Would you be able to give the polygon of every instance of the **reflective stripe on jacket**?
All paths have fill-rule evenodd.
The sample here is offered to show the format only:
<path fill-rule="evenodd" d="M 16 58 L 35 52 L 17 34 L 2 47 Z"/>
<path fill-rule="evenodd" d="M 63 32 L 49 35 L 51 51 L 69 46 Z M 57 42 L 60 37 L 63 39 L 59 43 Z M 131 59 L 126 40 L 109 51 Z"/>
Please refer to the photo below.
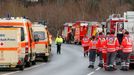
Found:
<path fill-rule="evenodd" d="M 133 40 L 129 37 L 124 37 L 121 45 L 123 46 L 123 52 L 127 53 L 132 52 L 132 48 L 133 42 L 132 43 Z"/>
<path fill-rule="evenodd" d="M 88 37 L 84 37 L 81 42 L 83 47 L 89 46 L 89 41 L 90 41 Z"/>
<path fill-rule="evenodd" d="M 98 51 L 102 51 L 104 47 L 104 42 L 106 41 L 105 38 L 98 38 Z"/>
<path fill-rule="evenodd" d="M 115 35 L 110 35 L 110 36 L 106 38 L 105 47 L 107 48 L 107 52 L 115 52 L 119 46 L 119 43 L 117 37 L 113 36 Z"/>
<path fill-rule="evenodd" d="M 97 49 L 98 44 L 98 40 L 91 40 L 89 43 L 89 49 Z"/>

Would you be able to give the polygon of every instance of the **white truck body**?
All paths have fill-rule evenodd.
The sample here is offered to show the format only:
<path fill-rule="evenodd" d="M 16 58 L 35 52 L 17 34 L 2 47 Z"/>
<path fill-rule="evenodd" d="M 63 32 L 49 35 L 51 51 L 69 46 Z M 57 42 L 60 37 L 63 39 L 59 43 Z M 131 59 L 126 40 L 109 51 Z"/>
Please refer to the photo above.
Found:
<path fill-rule="evenodd" d="M 1 28 L 0 26 L 0 68 L 7 67 L 16 67 L 18 64 L 19 60 L 21 56 L 20 52 L 21 50 L 19 44 L 21 40 L 21 36 L 19 35 L 21 35 L 20 28 Z"/>

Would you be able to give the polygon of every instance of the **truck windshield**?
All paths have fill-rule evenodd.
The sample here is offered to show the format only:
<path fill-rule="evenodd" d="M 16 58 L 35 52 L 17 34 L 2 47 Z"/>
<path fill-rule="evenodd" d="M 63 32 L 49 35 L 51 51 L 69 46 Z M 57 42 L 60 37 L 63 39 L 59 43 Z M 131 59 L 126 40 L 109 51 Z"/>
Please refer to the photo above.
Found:
<path fill-rule="evenodd" d="M 38 36 L 39 40 L 45 40 L 45 33 L 40 31 L 36 31 L 35 33 L 34 31 L 34 36 Z"/>

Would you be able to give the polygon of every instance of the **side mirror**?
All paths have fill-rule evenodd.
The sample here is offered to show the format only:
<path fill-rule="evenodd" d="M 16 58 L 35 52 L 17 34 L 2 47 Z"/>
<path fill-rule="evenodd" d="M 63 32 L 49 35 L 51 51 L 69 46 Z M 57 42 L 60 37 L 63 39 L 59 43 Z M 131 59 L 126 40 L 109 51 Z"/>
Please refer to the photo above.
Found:
<path fill-rule="evenodd" d="M 37 42 L 39 41 L 39 39 L 38 35 L 34 35 L 34 41 Z"/>

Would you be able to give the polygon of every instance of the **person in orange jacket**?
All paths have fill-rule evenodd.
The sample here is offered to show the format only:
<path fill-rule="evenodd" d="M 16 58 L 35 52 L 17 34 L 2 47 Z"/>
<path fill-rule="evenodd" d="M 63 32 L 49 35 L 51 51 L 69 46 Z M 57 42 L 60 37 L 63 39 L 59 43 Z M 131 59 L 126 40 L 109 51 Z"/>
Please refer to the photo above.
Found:
<path fill-rule="evenodd" d="M 129 63 L 130 59 L 129 58 L 132 51 L 133 41 L 131 37 L 129 36 L 129 32 L 127 30 L 124 35 L 124 36 L 123 40 L 121 44 L 122 48 L 122 53 L 123 51 L 122 56 L 123 60 L 122 58 L 121 68 L 122 66 L 121 70 L 127 70 L 125 71 L 129 70 Z"/>
<path fill-rule="evenodd" d="M 119 47 L 119 43 L 117 37 L 113 35 L 116 33 L 113 31 L 111 31 L 110 36 L 106 38 L 105 46 L 107 51 L 107 68 L 106 66 L 107 69 L 105 70 L 111 71 L 116 70 L 115 65 L 115 63 L 116 53 Z"/>
<path fill-rule="evenodd" d="M 90 66 L 89 64 L 88 68 L 94 68 L 95 58 L 96 60 L 97 47 L 98 41 L 96 37 L 94 36 L 93 35 L 89 43 L 89 58 Z"/>
<path fill-rule="evenodd" d="M 106 65 L 107 61 L 107 51 L 105 45 L 106 39 L 109 38 L 110 34 L 110 32 L 107 32 L 105 37 L 105 41 L 103 43 L 102 55 L 103 61 L 103 66 L 106 70 L 107 63 Z"/>
<path fill-rule="evenodd" d="M 85 35 L 82 40 L 82 42 L 81 40 L 82 46 L 84 50 L 83 49 L 84 53 L 84 57 L 87 55 L 88 56 L 89 42 L 91 40 Z"/>
<path fill-rule="evenodd" d="M 98 38 L 98 49 L 97 53 L 98 51 L 99 61 L 99 65 L 97 66 L 102 67 L 103 67 L 103 63 L 102 52 L 105 40 L 105 38 L 102 32 L 100 32 Z"/>
<path fill-rule="evenodd" d="M 84 53 L 84 57 L 87 55 L 88 56 L 89 42 L 91 40 L 85 35 L 82 40 L 83 41 L 81 41 Z"/>

